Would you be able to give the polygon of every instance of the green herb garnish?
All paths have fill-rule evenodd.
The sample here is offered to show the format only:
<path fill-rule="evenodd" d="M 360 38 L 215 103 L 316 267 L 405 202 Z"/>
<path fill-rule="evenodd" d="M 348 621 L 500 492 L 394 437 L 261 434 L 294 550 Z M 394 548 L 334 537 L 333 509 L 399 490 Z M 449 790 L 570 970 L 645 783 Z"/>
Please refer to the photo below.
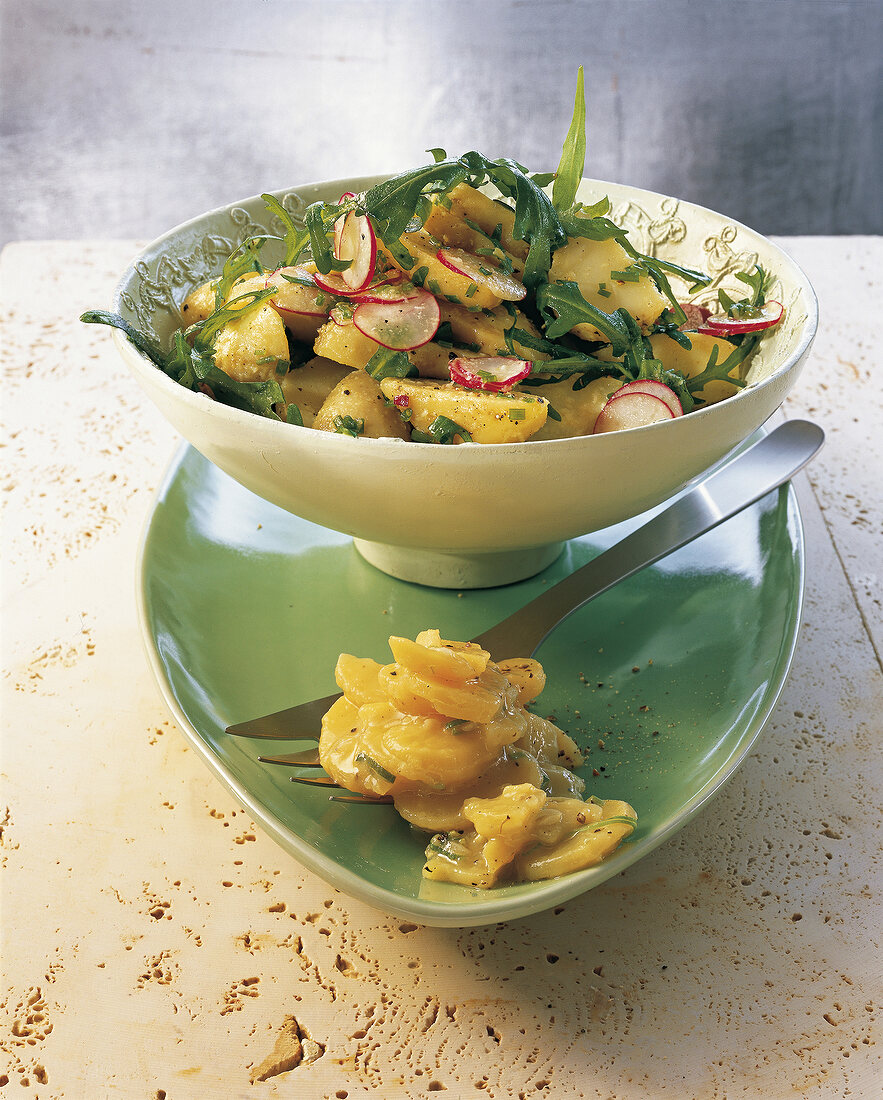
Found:
<path fill-rule="evenodd" d="M 335 415 L 332 420 L 336 434 L 343 434 L 355 438 L 363 434 L 364 430 L 364 419 L 360 418 L 356 419 L 349 415 Z"/>
<path fill-rule="evenodd" d="M 354 758 L 356 763 L 364 763 L 384 780 L 392 784 L 395 780 L 395 776 L 370 756 L 363 752 L 358 752 Z"/>

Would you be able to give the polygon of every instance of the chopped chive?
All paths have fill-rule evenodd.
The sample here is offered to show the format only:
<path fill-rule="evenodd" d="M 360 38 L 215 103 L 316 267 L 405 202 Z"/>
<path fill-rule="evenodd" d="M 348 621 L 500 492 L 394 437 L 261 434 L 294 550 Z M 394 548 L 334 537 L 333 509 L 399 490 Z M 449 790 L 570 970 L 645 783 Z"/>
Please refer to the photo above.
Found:
<path fill-rule="evenodd" d="M 363 762 L 383 779 L 392 784 L 395 780 L 395 776 L 391 773 L 375 760 L 367 754 L 363 752 L 358 752 L 354 758 L 357 763 Z"/>

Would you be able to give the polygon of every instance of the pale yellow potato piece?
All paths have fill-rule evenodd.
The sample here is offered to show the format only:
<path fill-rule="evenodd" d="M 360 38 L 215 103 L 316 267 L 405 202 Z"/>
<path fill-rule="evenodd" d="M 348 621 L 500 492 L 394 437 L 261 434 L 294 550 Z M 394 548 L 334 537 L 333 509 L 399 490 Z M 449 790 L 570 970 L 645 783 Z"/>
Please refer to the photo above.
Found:
<path fill-rule="evenodd" d="M 448 194 L 451 212 L 456 216 L 467 219 L 478 225 L 483 232 L 489 236 L 500 230 L 500 244 L 508 253 L 522 260 L 527 256 L 529 247 L 527 242 L 514 238 L 514 212 L 511 207 L 493 199 L 465 183 L 459 185 Z"/>
<path fill-rule="evenodd" d="M 352 373 L 352 369 L 321 357 L 317 357 L 300 366 L 291 370 L 279 380 L 286 402 L 296 404 L 301 413 L 304 425 L 312 428 L 315 417 L 328 395 L 341 380 Z"/>
<path fill-rule="evenodd" d="M 585 300 L 608 314 L 623 307 L 645 331 L 656 321 L 669 302 L 657 289 L 649 275 L 644 274 L 636 282 L 613 280 L 611 271 L 621 271 L 630 267 L 633 261 L 616 240 L 596 241 L 585 238 L 573 238 L 553 253 L 549 282 L 564 281 L 576 281 Z M 572 330 L 576 335 L 588 341 L 607 340 L 606 336 L 589 323 L 579 323 Z M 605 297 L 602 286 L 610 295 Z"/>
<path fill-rule="evenodd" d="M 230 377 L 239 382 L 265 381 L 275 376 L 279 360 L 288 362 L 289 350 L 285 327 L 276 311 L 266 302 L 262 302 L 259 306 L 228 322 L 220 330 L 215 338 L 214 355 L 215 364 Z"/>
<path fill-rule="evenodd" d="M 477 643 L 443 639 L 438 629 L 433 628 L 419 632 L 415 640 L 417 645 L 450 651 L 462 661 L 469 665 L 475 675 L 481 675 L 488 667 L 490 660 L 490 654 Z"/>
<path fill-rule="evenodd" d="M 518 856 L 516 860 L 517 878 L 527 881 L 536 881 L 557 877 L 598 864 L 613 852 L 623 840 L 632 834 L 634 827 L 626 823 L 616 822 L 605 823 L 608 817 L 623 816 L 638 819 L 634 810 L 628 803 L 617 800 L 608 800 L 603 803 L 598 820 L 548 847 L 538 846 Z"/>
<path fill-rule="evenodd" d="M 538 440 L 566 438 L 592 434 L 598 415 L 611 395 L 623 385 L 623 381 L 607 376 L 602 376 L 578 391 L 573 389 L 573 377 L 543 386 L 538 390 L 529 391 L 540 393 L 560 415 L 560 421 L 548 416 L 543 428 L 533 437 Z"/>
<path fill-rule="evenodd" d="M 485 736 L 485 729 L 479 726 L 454 734 L 447 728 L 448 720 L 445 716 L 404 714 L 389 703 L 369 703 L 359 708 L 358 727 L 359 743 L 364 751 L 393 775 L 402 779 L 445 788 L 463 786 L 482 774 L 498 755 L 499 746 Z"/>
<path fill-rule="evenodd" d="M 533 841 L 533 825 L 541 813 L 546 800 L 546 794 L 531 784 L 505 786 L 500 794 L 491 798 L 470 798 L 463 805 L 463 815 L 475 829 L 461 837 L 448 837 L 447 844 L 459 855 L 453 860 L 428 848 L 424 876 L 431 879 L 455 882 L 488 888 L 494 885 L 517 854 Z"/>
<path fill-rule="evenodd" d="M 385 697 L 379 682 L 380 664 L 370 658 L 361 658 L 344 653 L 339 657 L 335 670 L 335 681 L 348 700 L 357 707 L 366 703 L 380 701 Z"/>
<path fill-rule="evenodd" d="M 500 305 L 502 298 L 493 292 L 490 287 L 452 269 L 438 259 L 439 244 L 424 230 L 411 233 L 404 233 L 399 241 L 413 259 L 412 267 L 403 267 L 391 253 L 384 251 L 387 258 L 402 270 L 407 277 L 411 278 L 421 269 L 427 269 L 420 285 L 440 299 L 452 300 L 471 307 L 492 309 Z M 378 249 L 383 246 L 378 241 Z"/>
<path fill-rule="evenodd" d="M 319 752 L 323 767 L 329 776 L 342 787 L 355 793 L 376 797 L 386 795 L 392 786 L 391 782 L 383 777 L 364 760 L 355 760 L 361 749 L 359 726 L 359 708 L 345 697 L 340 697 L 323 717 L 319 746 Z"/>
<path fill-rule="evenodd" d="M 518 704 L 524 707 L 542 692 L 546 682 L 545 673 L 540 663 L 530 658 L 514 658 L 498 662 L 497 666 L 500 672 L 512 685 L 518 689 Z"/>
<path fill-rule="evenodd" d="M 548 353 L 533 350 L 515 339 L 512 352 L 507 348 L 505 332 L 513 326 L 537 336 L 541 335 L 533 324 L 522 312 L 501 306 L 493 310 L 474 310 L 458 304 L 440 300 L 441 324 L 448 323 L 455 343 L 470 346 L 449 348 L 432 341 L 407 353 L 410 360 L 422 377 L 449 380 L 449 361 L 458 356 L 468 357 L 474 355 L 514 355 L 530 360 L 544 360 L 549 358 Z"/>
<path fill-rule="evenodd" d="M 389 699 L 404 713 L 445 715 L 449 720 L 459 720 L 470 723 L 483 724 L 492 722 L 500 709 L 500 695 L 492 686 L 476 681 L 466 684 L 457 684 L 425 677 L 399 665 L 385 666 L 380 675 L 380 682 Z"/>
<path fill-rule="evenodd" d="M 704 371 L 714 347 L 718 347 L 718 362 L 723 362 L 736 346 L 723 338 L 692 332 L 687 332 L 692 345 L 691 349 L 686 349 L 667 335 L 658 333 L 651 336 L 650 341 L 654 357 L 659 359 L 666 368 L 680 371 L 686 378 L 692 378 Z M 693 395 L 697 400 L 709 404 L 723 400 L 738 392 L 739 388 L 721 379 L 707 383 L 700 391 Z M 734 367 L 729 376 L 739 379 L 745 362 Z"/>
<path fill-rule="evenodd" d="M 452 645 L 444 645 L 438 631 L 424 631 L 414 640 L 396 636 L 390 637 L 389 643 L 391 651 L 397 662 L 409 670 L 428 679 L 435 679 L 460 684 L 473 680 L 487 670 L 490 654 L 477 645 L 471 644 L 461 649 Z"/>
<path fill-rule="evenodd" d="M 473 218 L 472 225 L 467 224 L 461 207 L 446 207 L 442 200 L 435 200 L 424 224 L 424 230 L 447 246 L 463 249 L 474 254 L 482 254 L 482 250 L 493 248 L 497 256 L 508 259 L 514 274 L 519 277 L 523 271 L 523 257 L 508 252 L 479 227 Z"/>
<path fill-rule="evenodd" d="M 335 418 L 345 416 L 364 421 L 363 436 L 373 438 L 398 438 L 406 440 L 410 438 L 410 430 L 399 414 L 397 409 L 388 405 L 378 384 L 372 377 L 363 371 L 349 371 L 330 392 L 317 413 L 312 426 L 316 430 L 332 432 L 336 431 Z"/>
<path fill-rule="evenodd" d="M 463 814 L 464 795 L 462 789 L 439 791 L 424 785 L 396 788 L 393 792 L 396 810 L 411 824 L 430 833 L 466 829 L 470 824 Z M 472 797 L 491 798 L 498 796 L 506 785 L 528 783 L 540 789 L 544 781 L 545 773 L 528 753 L 505 747 L 487 771 L 469 784 L 469 792 Z"/>
<path fill-rule="evenodd" d="M 215 304 L 217 280 L 209 280 L 196 288 L 186 297 L 180 307 L 180 311 L 184 325 L 188 326 L 206 319 L 215 310 Z"/>
<path fill-rule="evenodd" d="M 540 336 L 538 329 L 522 312 L 501 305 L 495 309 L 476 311 L 454 303 L 440 302 L 441 320 L 449 322 L 455 341 L 465 344 L 477 345 L 478 349 L 474 354 L 491 355 L 513 355 L 506 344 L 505 334 L 509 329 L 515 327 L 536 337 Z M 536 351 L 521 343 L 516 339 L 514 343 L 514 354 L 530 360 L 547 360 L 549 356 L 547 352 Z"/>
<path fill-rule="evenodd" d="M 411 427 L 425 433 L 438 415 L 444 416 L 465 429 L 476 443 L 501 443 L 525 441 L 537 432 L 546 420 L 547 403 L 543 398 L 517 393 L 498 394 L 477 390 L 471 390 L 434 380 L 386 378 L 380 384 L 383 392 L 391 401 L 398 397 L 407 397 L 412 412 Z"/>
<path fill-rule="evenodd" d="M 329 319 L 319 330 L 313 345 L 313 349 L 316 355 L 355 369 L 363 368 L 375 353 L 380 349 L 381 345 L 359 331 L 354 324 L 340 325 Z"/>

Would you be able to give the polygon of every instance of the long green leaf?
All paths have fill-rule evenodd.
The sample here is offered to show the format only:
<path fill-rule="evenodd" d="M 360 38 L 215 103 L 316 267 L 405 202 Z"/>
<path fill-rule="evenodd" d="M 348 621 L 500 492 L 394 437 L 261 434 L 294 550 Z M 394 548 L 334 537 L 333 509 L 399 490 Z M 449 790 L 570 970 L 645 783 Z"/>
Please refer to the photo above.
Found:
<path fill-rule="evenodd" d="M 561 157 L 553 186 L 552 203 L 557 211 L 562 212 L 571 208 L 575 201 L 578 187 L 584 174 L 586 146 L 585 121 L 586 115 L 583 69 L 581 65 L 578 70 L 577 85 L 573 115 L 563 146 Z"/>

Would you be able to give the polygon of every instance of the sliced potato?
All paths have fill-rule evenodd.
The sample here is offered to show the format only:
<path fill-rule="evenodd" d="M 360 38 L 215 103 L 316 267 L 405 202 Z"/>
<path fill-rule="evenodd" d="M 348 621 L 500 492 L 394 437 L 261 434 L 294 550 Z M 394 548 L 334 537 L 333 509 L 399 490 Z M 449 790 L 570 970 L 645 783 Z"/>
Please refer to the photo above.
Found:
<path fill-rule="evenodd" d="M 378 383 L 363 371 L 350 371 L 331 391 L 319 410 L 312 425 L 314 429 L 331 432 L 337 431 L 334 418 L 348 416 L 364 422 L 363 436 L 374 438 L 395 437 L 407 440 L 410 436 L 409 429 L 396 408 L 388 405 Z"/>
<path fill-rule="evenodd" d="M 200 285 L 189 294 L 181 305 L 180 310 L 184 325 L 188 326 L 206 319 L 214 310 L 217 280 L 211 280 Z"/>
<path fill-rule="evenodd" d="M 279 313 L 288 329 L 296 339 L 312 345 L 321 326 L 325 321 L 333 300 L 328 294 L 317 287 L 311 287 L 287 280 L 285 276 L 311 276 L 316 270 L 315 263 L 310 262 L 290 268 L 284 268 L 271 275 L 280 289 L 270 300 Z"/>
<path fill-rule="evenodd" d="M 467 221 L 461 207 L 447 206 L 440 200 L 433 203 L 430 213 L 424 224 L 424 230 L 447 246 L 459 248 L 475 254 L 482 254 L 485 250 L 493 248 L 499 258 L 508 260 L 514 274 L 519 277 L 523 270 L 523 258 L 508 252 L 493 238 L 482 230 L 474 220 Z"/>
<path fill-rule="evenodd" d="M 329 319 L 319 330 L 313 345 L 316 355 L 355 369 L 363 369 L 373 355 L 380 349 L 381 345 L 361 332 L 354 324 L 340 325 Z"/>
<path fill-rule="evenodd" d="M 704 372 L 713 349 L 718 348 L 718 362 L 723 362 L 736 346 L 723 338 L 689 331 L 688 336 L 693 347 L 687 350 L 666 334 L 654 334 L 650 338 L 653 355 L 661 361 L 666 368 L 679 371 L 689 379 Z M 709 382 L 693 396 L 699 401 L 711 404 L 730 397 L 740 388 L 723 380 Z M 730 377 L 739 378 L 744 364 L 738 364 L 730 373 Z"/>
<path fill-rule="evenodd" d="M 426 433 L 437 416 L 444 416 L 466 430 L 475 443 L 495 443 L 522 442 L 539 431 L 546 419 L 548 404 L 543 398 L 519 393 L 493 393 L 465 388 L 435 380 L 386 378 L 379 385 L 388 399 L 407 398 L 412 414 L 411 427 Z"/>
<path fill-rule="evenodd" d="M 508 253 L 522 260 L 527 256 L 529 246 L 527 242 L 514 238 L 514 212 L 512 208 L 497 200 L 493 199 L 465 183 L 459 185 L 450 192 L 448 197 L 452 214 L 473 222 L 487 235 L 498 237 L 501 245 Z"/>
<path fill-rule="evenodd" d="M 573 390 L 573 378 L 545 385 L 538 391 L 532 389 L 528 392 L 540 392 L 561 418 L 560 422 L 549 416 L 543 427 L 534 438 L 542 440 L 574 437 L 592 434 L 598 416 L 611 394 L 621 387 L 624 382 L 609 376 L 602 376 L 581 389 Z"/>
<path fill-rule="evenodd" d="M 315 417 L 328 395 L 341 380 L 352 373 L 352 369 L 319 356 L 302 365 L 288 372 L 280 381 L 286 403 L 296 404 L 301 414 L 305 426 L 312 427 Z"/>
<path fill-rule="evenodd" d="M 396 266 L 400 267 L 407 277 L 433 294 L 441 300 L 455 301 L 476 309 L 487 308 L 492 309 L 500 305 L 501 297 L 493 292 L 488 286 L 452 269 L 438 259 L 439 243 L 424 230 L 411 233 L 404 233 L 400 239 L 402 245 L 414 260 L 412 266 L 406 268 L 378 242 L 378 246 Z"/>
<path fill-rule="evenodd" d="M 568 243 L 554 252 L 549 277 L 550 283 L 563 280 L 576 282 L 585 300 L 608 314 L 621 307 L 632 315 L 644 331 L 658 318 L 668 303 L 647 274 L 642 274 L 634 281 L 615 279 L 613 274 L 631 268 L 633 261 L 616 240 L 597 241 L 579 237 L 570 239 Z M 608 339 L 591 324 L 581 322 L 572 329 L 575 335 L 590 341 Z"/>
<path fill-rule="evenodd" d="M 245 382 L 265 381 L 274 376 L 279 360 L 288 361 L 289 348 L 284 324 L 277 313 L 268 302 L 262 302 L 259 306 L 228 322 L 221 328 L 216 337 L 214 358 L 216 366 L 236 381 Z"/>

